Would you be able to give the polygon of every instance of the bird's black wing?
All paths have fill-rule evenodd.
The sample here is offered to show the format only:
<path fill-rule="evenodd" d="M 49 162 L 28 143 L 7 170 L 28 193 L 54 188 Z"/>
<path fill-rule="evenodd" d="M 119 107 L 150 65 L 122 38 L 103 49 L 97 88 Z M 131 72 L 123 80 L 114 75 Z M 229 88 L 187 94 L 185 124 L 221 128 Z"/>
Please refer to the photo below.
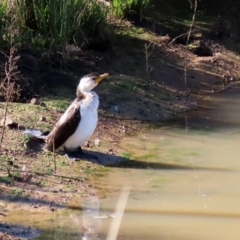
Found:
<path fill-rule="evenodd" d="M 76 99 L 69 107 L 63 115 L 59 120 L 53 129 L 47 137 L 44 149 L 51 151 L 58 149 L 59 147 L 63 145 L 66 141 L 76 130 L 81 119 L 80 109 L 80 105 L 78 100 Z M 64 116 L 64 119 L 61 118 Z"/>

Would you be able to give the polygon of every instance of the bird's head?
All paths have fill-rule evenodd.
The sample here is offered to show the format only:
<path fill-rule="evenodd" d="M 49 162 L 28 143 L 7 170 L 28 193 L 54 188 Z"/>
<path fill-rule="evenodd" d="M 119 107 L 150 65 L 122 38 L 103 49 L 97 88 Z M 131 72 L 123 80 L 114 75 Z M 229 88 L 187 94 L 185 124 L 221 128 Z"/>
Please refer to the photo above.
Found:
<path fill-rule="evenodd" d="M 93 88 L 97 86 L 99 82 L 100 82 L 104 79 L 110 75 L 108 73 L 102 74 L 101 75 L 98 73 L 91 73 L 81 78 L 80 82 L 78 86 L 78 89 L 82 92 L 88 92 L 92 90 Z"/>

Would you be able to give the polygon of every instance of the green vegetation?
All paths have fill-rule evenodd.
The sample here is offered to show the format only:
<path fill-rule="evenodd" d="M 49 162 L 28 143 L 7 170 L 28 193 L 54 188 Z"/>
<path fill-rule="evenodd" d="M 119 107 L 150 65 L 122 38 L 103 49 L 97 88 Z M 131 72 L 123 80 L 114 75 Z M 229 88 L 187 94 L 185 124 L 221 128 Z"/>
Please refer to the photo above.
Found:
<path fill-rule="evenodd" d="M 93 172 L 93 170 L 89 168 L 85 168 L 87 169 L 84 169 L 84 172 L 88 175 L 92 174 Z"/>
<path fill-rule="evenodd" d="M 12 190 L 11 193 L 12 196 L 15 197 L 21 196 L 23 193 L 23 189 L 19 188 L 16 188 Z"/>
<path fill-rule="evenodd" d="M 113 0 L 111 8 L 100 2 L 95 0 L 70 0 L 66 1 L 36 0 L 10 0 L 10 1 L 0 1 L 0 31 L 1 33 L 0 44 L 7 47 L 18 44 L 22 47 L 36 50 L 49 49 L 60 51 L 68 44 L 74 43 L 79 46 L 88 45 L 92 38 L 100 38 L 105 41 L 108 41 L 109 33 L 109 27 L 107 20 L 109 13 L 114 15 L 119 18 L 136 19 L 141 20 L 143 14 L 150 5 L 150 0 Z M 110 13 L 110 9 L 112 9 L 112 13 Z"/>
<path fill-rule="evenodd" d="M 167 1 L 161 0 L 157 1 L 149 0 L 111 0 L 109 7 L 101 1 L 93 0 L 61 0 L 57 1 L 45 0 L 2 0 L 0 3 L 0 32 L 2 37 L 0 37 L 0 45 L 7 47 L 17 44 L 22 47 L 27 48 L 29 47 L 35 50 L 48 49 L 62 52 L 67 44 L 75 44 L 81 47 L 90 43 L 92 39 L 100 41 L 109 41 L 111 29 L 109 23 L 109 15 L 111 15 L 111 26 L 114 25 L 114 17 L 127 19 L 139 22 L 145 17 L 154 19 L 154 18 L 162 16 L 163 20 L 162 25 L 167 27 L 180 34 L 185 25 L 190 25 L 192 18 L 194 1 L 182 0 L 184 1 L 171 0 Z M 238 14 L 239 4 L 234 7 L 235 1 L 231 0 L 226 4 L 216 4 L 216 0 L 212 0 L 207 2 L 198 1 L 198 10 L 196 19 L 202 19 L 207 11 L 216 16 L 219 14 L 233 14 L 235 23 L 239 22 Z M 144 32 L 144 28 L 136 28 L 136 31 Z M 158 9 L 158 11 L 148 11 L 150 7 L 153 9 Z"/>
<path fill-rule="evenodd" d="M 113 11 L 117 17 L 122 18 L 124 18 L 132 20 L 132 19 L 137 20 L 141 22 L 142 17 L 143 13 L 147 10 L 150 5 L 150 0 L 112 0 L 112 5 Z"/>
<path fill-rule="evenodd" d="M 10 177 L 6 176 L 0 176 L 0 181 L 1 185 L 2 183 L 6 184 L 10 184 L 11 182 L 11 181 Z M 0 189 L 0 193 L 2 191 L 1 187 Z"/>
<path fill-rule="evenodd" d="M 101 32 L 102 36 L 106 30 L 106 18 L 108 9 L 96 1 L 74 0 L 62 1 L 40 0 L 12 0 L 7 3 L 5 1 L 1 1 L 0 6 L 1 29 L 2 37 L 1 41 L 11 45 L 18 43 L 34 48 L 47 48 L 51 49 L 63 46 L 68 43 L 76 43 L 79 45 L 83 44 L 89 38 L 99 34 Z"/>
<path fill-rule="evenodd" d="M 122 153 L 122 157 L 128 159 L 130 159 L 132 155 L 131 153 Z"/>

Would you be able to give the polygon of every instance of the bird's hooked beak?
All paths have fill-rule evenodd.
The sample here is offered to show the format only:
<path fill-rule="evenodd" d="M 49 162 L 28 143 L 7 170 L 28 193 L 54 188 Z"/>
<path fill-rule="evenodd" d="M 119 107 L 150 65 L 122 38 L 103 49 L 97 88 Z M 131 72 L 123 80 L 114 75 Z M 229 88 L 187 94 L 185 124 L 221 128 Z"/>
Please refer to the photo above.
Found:
<path fill-rule="evenodd" d="M 109 75 L 110 74 L 106 73 L 101 75 L 96 79 L 95 79 L 94 83 L 95 81 L 95 84 L 97 84 L 103 80 L 104 79 L 108 77 Z"/>

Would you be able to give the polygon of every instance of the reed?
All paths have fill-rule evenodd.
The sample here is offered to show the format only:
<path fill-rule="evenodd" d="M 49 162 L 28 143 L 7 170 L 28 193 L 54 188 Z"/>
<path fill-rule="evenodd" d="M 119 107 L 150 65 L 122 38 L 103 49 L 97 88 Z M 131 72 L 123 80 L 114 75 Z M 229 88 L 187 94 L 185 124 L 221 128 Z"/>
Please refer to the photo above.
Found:
<path fill-rule="evenodd" d="M 4 4 L 0 3 L 0 17 L 5 14 L 4 20 L 8 18 L 7 25 L 11 25 L 11 19 L 17 18 L 17 24 L 14 24 L 15 31 L 19 33 L 15 38 L 15 42 L 10 44 L 22 43 L 26 44 L 33 48 L 55 48 L 59 46 L 63 46 L 70 42 L 84 43 L 89 36 L 93 36 L 97 34 L 103 34 L 107 24 L 106 21 L 108 9 L 101 4 L 100 4 L 95 0 L 60 0 L 56 1 L 48 0 L 9 0 L 6 8 Z M 0 21 L 0 32 L 3 28 L 3 25 Z"/>

